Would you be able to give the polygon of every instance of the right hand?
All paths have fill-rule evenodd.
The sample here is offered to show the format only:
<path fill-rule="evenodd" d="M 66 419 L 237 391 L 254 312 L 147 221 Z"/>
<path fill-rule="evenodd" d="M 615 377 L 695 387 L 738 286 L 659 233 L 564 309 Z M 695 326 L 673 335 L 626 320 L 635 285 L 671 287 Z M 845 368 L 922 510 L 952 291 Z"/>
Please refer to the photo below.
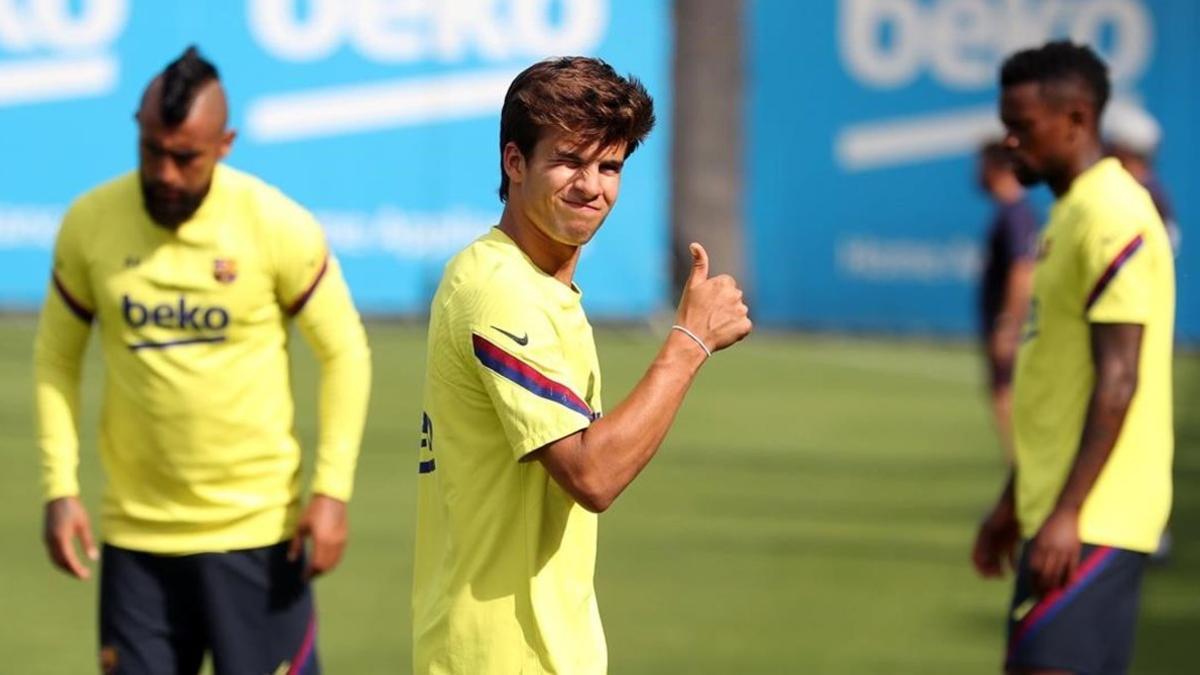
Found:
<path fill-rule="evenodd" d="M 976 571 L 985 578 L 999 578 L 1004 576 L 1005 566 L 1015 569 L 1017 545 L 1020 537 L 1019 526 L 1011 505 L 1003 503 L 997 505 L 981 524 L 973 547 L 972 560 Z"/>
<path fill-rule="evenodd" d="M 66 573 L 80 579 L 90 579 L 91 569 L 81 562 L 75 547 L 75 539 L 78 538 L 88 559 L 95 562 L 98 558 L 98 551 L 94 542 L 87 511 L 78 497 L 71 496 L 51 500 L 45 504 L 44 513 L 43 539 L 50 559 L 59 568 Z"/>
<path fill-rule="evenodd" d="M 693 260 L 693 267 L 684 289 L 677 313 L 677 323 L 694 333 L 714 353 L 743 339 L 751 332 L 752 324 L 748 316 L 748 308 L 743 301 L 743 293 L 732 276 L 720 275 L 712 278 L 708 277 L 708 255 L 700 243 L 692 243 L 689 247 Z"/>

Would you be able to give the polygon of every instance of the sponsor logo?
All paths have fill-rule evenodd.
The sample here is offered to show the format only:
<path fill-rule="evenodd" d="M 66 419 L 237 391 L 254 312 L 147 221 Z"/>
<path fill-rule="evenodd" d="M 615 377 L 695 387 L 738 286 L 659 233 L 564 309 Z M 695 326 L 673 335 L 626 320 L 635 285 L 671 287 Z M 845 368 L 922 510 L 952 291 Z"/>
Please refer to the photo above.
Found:
<path fill-rule="evenodd" d="M 1152 56 L 1153 36 L 1151 14 L 1140 0 L 841 0 L 837 28 L 840 57 L 848 75 L 865 88 L 889 93 L 928 81 L 948 92 L 983 93 L 994 87 L 999 64 L 1009 53 L 1062 37 L 1097 46 L 1109 66 L 1111 76 L 1118 87 L 1127 89 L 1145 73 Z M 1002 133 L 993 102 L 983 105 L 950 108 L 852 124 L 840 130 L 833 141 L 837 163 L 848 172 L 871 170 L 972 153 L 983 138 Z"/>
<path fill-rule="evenodd" d="M 225 308 L 218 306 L 189 305 L 186 296 L 181 295 L 176 303 L 164 303 L 151 306 L 137 301 L 127 295 L 122 295 L 122 313 L 126 324 L 133 328 L 152 326 L 165 329 L 187 331 L 221 331 L 228 327 L 230 320 L 230 313 Z"/>
<path fill-rule="evenodd" d="M 514 74 L 530 60 L 556 54 L 586 54 L 597 48 L 608 26 L 609 0 L 337 0 L 248 0 L 247 21 L 252 38 L 269 56 L 286 62 L 307 63 L 323 61 L 348 52 L 371 63 L 392 67 L 410 65 L 441 66 L 449 72 L 366 82 L 345 83 L 263 96 L 251 101 L 247 109 L 246 132 L 252 140 L 262 143 L 286 142 L 495 115 Z M 462 68 L 464 62 L 481 64 Z"/>
<path fill-rule="evenodd" d="M 493 325 L 492 328 L 503 334 L 521 346 L 527 346 L 529 341 L 528 333 L 526 332 L 524 335 L 520 336 Z"/>
<path fill-rule="evenodd" d="M 237 277 L 237 265 L 235 260 L 218 258 L 214 260 L 214 268 L 213 275 L 215 280 L 223 284 L 231 284 Z"/>
<path fill-rule="evenodd" d="M 129 20 L 129 0 L 26 0 L 22 2 L 0 2 L 0 107 L 102 96 L 112 92 L 116 88 L 119 77 L 119 63 L 111 51 Z"/>

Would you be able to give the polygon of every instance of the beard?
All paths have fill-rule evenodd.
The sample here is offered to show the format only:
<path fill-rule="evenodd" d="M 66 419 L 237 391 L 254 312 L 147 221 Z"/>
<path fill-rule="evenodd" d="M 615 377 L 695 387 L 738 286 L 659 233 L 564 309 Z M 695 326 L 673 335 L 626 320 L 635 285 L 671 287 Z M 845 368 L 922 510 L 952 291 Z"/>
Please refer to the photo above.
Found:
<path fill-rule="evenodd" d="M 182 190 L 173 190 L 160 183 L 148 181 L 143 177 L 140 182 L 145 210 L 155 223 L 174 230 L 191 218 L 199 208 L 207 195 L 211 184 L 205 185 L 202 190 L 194 192 Z"/>
<path fill-rule="evenodd" d="M 1025 187 L 1032 187 L 1037 185 L 1042 182 L 1043 178 L 1041 174 L 1019 161 L 1013 160 L 1012 165 L 1013 173 L 1019 183 Z"/>

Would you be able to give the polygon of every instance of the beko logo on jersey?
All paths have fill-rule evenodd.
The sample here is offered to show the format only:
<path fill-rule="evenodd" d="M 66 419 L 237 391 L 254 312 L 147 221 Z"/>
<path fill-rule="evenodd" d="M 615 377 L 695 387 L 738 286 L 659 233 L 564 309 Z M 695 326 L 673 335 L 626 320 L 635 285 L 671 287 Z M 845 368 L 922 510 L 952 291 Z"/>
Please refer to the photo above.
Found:
<path fill-rule="evenodd" d="M 176 303 L 164 303 L 152 306 L 138 302 L 126 294 L 122 298 L 122 312 L 126 324 L 134 328 L 141 328 L 149 325 L 166 329 L 192 331 L 221 331 L 229 325 L 230 317 L 228 310 L 219 306 L 188 305 L 186 296 L 181 295 Z"/>

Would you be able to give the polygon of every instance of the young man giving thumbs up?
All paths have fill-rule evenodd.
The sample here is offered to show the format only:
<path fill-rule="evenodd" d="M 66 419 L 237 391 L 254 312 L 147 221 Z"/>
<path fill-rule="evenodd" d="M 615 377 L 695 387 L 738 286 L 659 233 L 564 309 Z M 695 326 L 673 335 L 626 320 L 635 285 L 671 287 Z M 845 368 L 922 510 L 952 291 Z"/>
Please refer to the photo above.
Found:
<path fill-rule="evenodd" d="M 561 58 L 537 63 L 516 77 L 506 95 L 501 114 L 501 199 L 506 204 L 498 226 L 465 248 L 448 265 L 431 307 L 420 457 L 414 580 L 414 672 L 419 673 L 605 673 L 606 648 L 593 587 L 598 512 L 606 510 L 654 456 L 700 367 L 712 353 L 743 339 L 752 329 L 742 294 L 731 276 L 708 277 L 708 256 L 700 244 L 691 244 L 694 267 L 678 309 L 677 321 L 646 373 L 626 399 L 602 417 L 600 372 L 592 333 L 573 279 L 582 248 L 596 233 L 617 200 L 623 165 L 654 125 L 653 102 L 642 85 L 595 58 Z"/>

